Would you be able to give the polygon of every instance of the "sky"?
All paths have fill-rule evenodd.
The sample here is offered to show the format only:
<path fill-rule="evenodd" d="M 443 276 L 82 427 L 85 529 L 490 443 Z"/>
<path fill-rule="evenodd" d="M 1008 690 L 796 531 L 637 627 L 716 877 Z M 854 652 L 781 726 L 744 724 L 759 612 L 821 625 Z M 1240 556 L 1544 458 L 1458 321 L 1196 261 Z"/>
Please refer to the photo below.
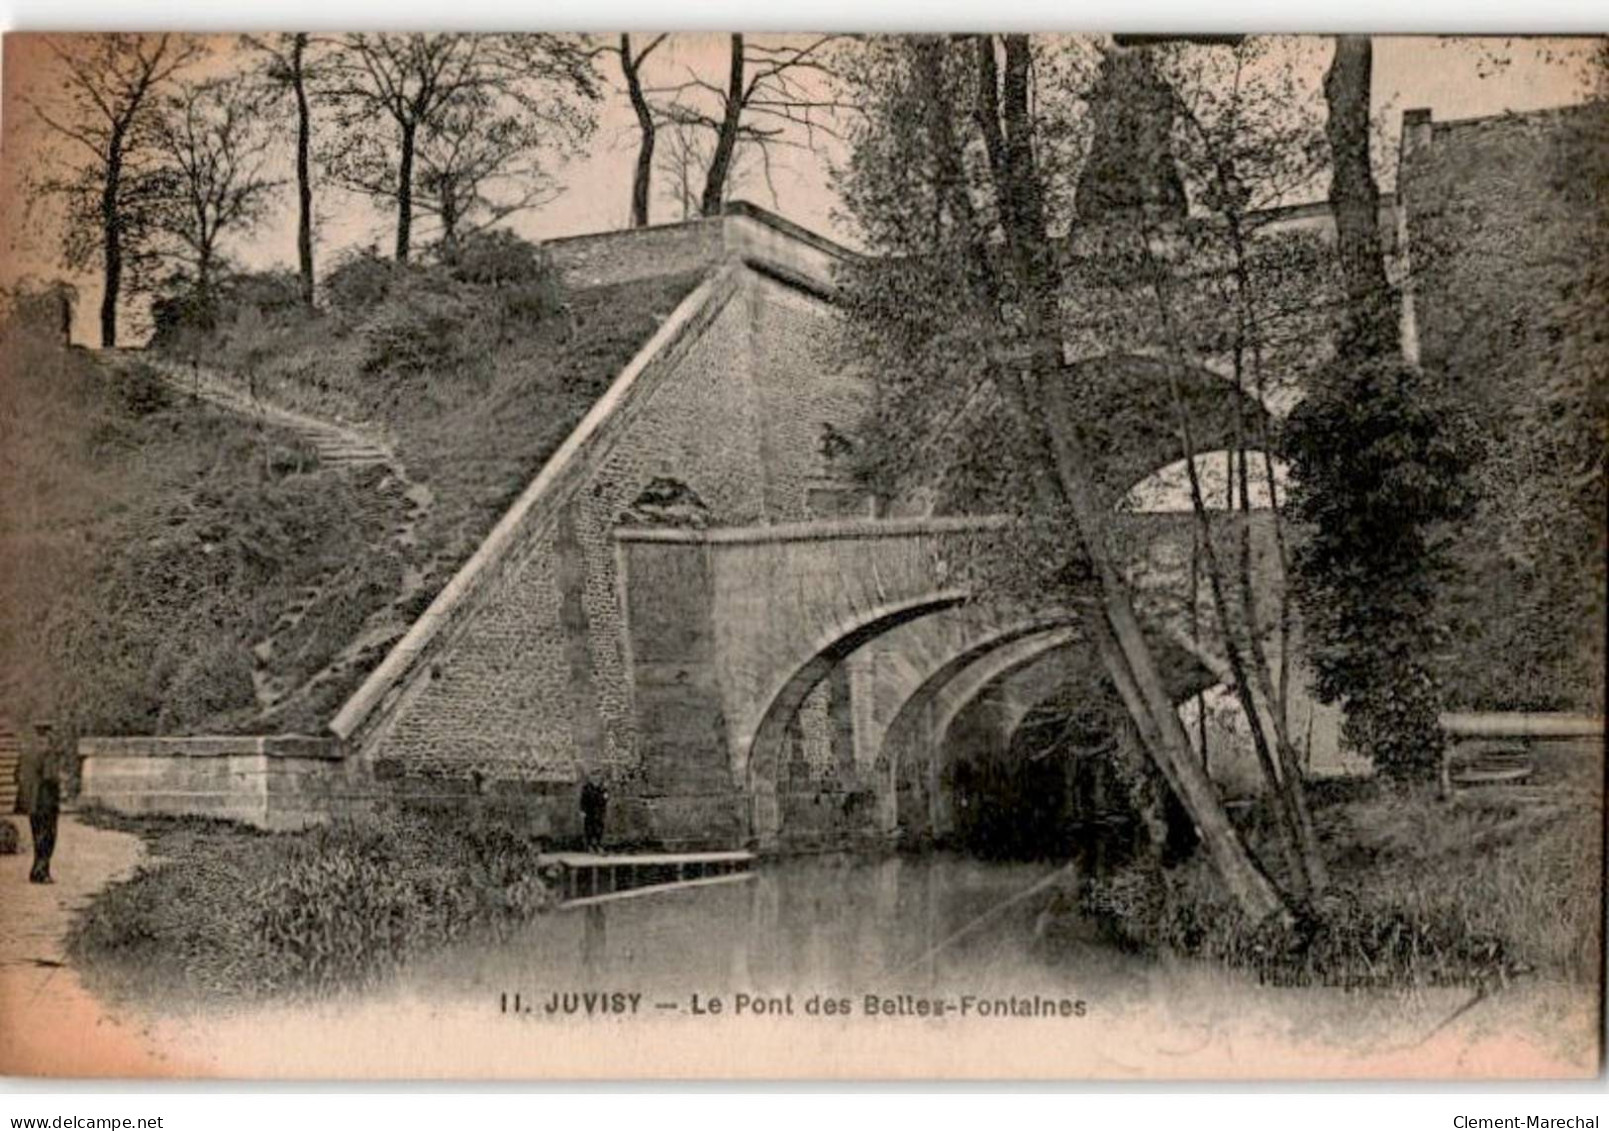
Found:
<path fill-rule="evenodd" d="M 1581 62 L 1592 42 L 1584 39 L 1458 39 L 1387 36 L 1375 40 L 1374 111 L 1382 126 L 1385 152 L 1394 152 L 1403 109 L 1428 107 L 1437 121 L 1568 104 L 1584 97 Z M 21 174 L 40 161 L 42 129 L 23 100 L 45 94 L 59 79 L 40 41 L 8 35 L 0 84 L 0 249 L 0 286 L 24 277 L 61 276 L 56 251 L 59 236 L 48 213 L 19 208 Z M 599 107 L 597 130 L 584 152 L 554 169 L 563 190 L 554 201 L 509 223 L 516 231 L 535 239 L 625 227 L 629 216 L 630 180 L 638 143 L 635 120 L 620 83 L 618 62 L 605 55 L 598 68 L 610 87 Z M 835 214 L 837 202 L 831 188 L 831 167 L 843 157 L 843 147 L 827 138 L 816 150 L 786 150 L 777 154 L 770 187 L 751 170 L 729 194 L 773 209 L 808 228 L 852 242 L 852 234 Z M 321 268 L 333 262 L 340 249 L 370 242 L 389 247 L 392 220 L 347 193 L 318 188 Z M 717 33 L 673 35 L 652 57 L 645 77 L 649 85 L 670 85 L 694 74 L 719 79 L 725 70 L 727 38 Z M 291 266 L 295 255 L 295 202 L 288 186 L 270 217 L 246 240 L 228 249 L 248 267 Z M 1320 100 L 1319 84 L 1329 56 L 1329 41 L 1323 37 L 1292 38 L 1288 47 L 1308 80 L 1309 97 Z M 93 279 L 74 279 L 80 292 L 78 337 L 88 335 L 99 296 Z M 206 69 L 228 69 L 239 60 L 233 35 L 213 38 L 218 57 Z M 682 218 L 663 191 L 654 200 L 655 223 Z M 290 179 L 288 145 L 277 173 Z"/>

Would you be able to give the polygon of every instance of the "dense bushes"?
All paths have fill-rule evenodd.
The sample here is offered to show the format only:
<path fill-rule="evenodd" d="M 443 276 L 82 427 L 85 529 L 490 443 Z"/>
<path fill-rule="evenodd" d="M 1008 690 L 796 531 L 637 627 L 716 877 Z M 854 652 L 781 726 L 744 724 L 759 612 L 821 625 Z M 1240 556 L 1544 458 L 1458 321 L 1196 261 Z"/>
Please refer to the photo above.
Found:
<path fill-rule="evenodd" d="M 1449 640 L 1444 596 L 1456 577 L 1457 561 L 1448 551 L 1447 526 L 1468 516 L 1475 500 L 1465 476 L 1476 451 L 1467 412 L 1442 384 L 1416 368 L 1396 360 L 1336 361 L 1319 373 L 1287 424 L 1285 439 L 1295 474 L 1289 510 L 1305 529 L 1294 556 L 1293 589 L 1301 610 L 1319 695 L 1327 702 L 1346 701 L 1346 738 L 1390 777 L 1426 780 L 1433 777 L 1440 759 L 1443 695 L 1437 659 Z"/>
<path fill-rule="evenodd" d="M 1316 799 L 1315 821 L 1329 849 L 1333 885 L 1293 936 L 1255 928 L 1241 917 L 1204 860 L 1162 873 L 1131 869 L 1089 884 L 1080 903 L 1128 945 L 1223 961 L 1273 982 L 1346 986 L 1492 985 L 1522 975 L 1584 984 L 1597 978 L 1602 903 L 1597 870 L 1582 846 L 1596 843 L 1595 811 L 1589 804 L 1552 808 L 1455 806 L 1374 783 L 1348 783 L 1348 797 Z"/>
<path fill-rule="evenodd" d="M 137 363 L 114 371 L 42 334 L 0 333 L 0 483 L 0 556 L 9 566 L 0 575 L 0 688 L 15 718 L 55 718 L 74 733 L 150 733 L 249 727 L 256 710 L 251 649 L 293 600 L 334 571 L 342 571 L 346 635 L 331 640 L 314 620 L 287 633 L 273 673 L 311 675 L 350 639 L 350 626 L 388 598 L 400 566 L 364 550 L 390 528 L 391 516 L 351 474 L 321 468 L 311 446 L 192 400 Z"/>
<path fill-rule="evenodd" d="M 490 375 L 491 347 L 504 341 L 511 328 L 533 325 L 559 312 L 565 297 L 556 271 L 540 248 L 505 231 L 476 234 L 457 243 L 450 257 L 426 264 L 400 264 L 379 257 L 371 248 L 349 256 L 331 274 L 328 298 L 343 330 L 360 332 L 364 347 L 361 372 L 396 383 L 428 374 L 438 380 L 471 375 L 485 381 Z M 409 388 L 415 394 L 434 394 L 434 388 Z"/>
<path fill-rule="evenodd" d="M 152 302 L 153 331 L 150 346 L 170 351 L 197 351 L 220 326 L 244 318 L 279 323 L 306 315 L 297 274 L 282 270 L 267 271 L 230 273 L 217 280 L 206 293 L 198 292 L 189 278 L 176 278 Z"/>
<path fill-rule="evenodd" d="M 143 826 L 162 862 L 103 892 L 78 920 L 69 943 L 73 954 L 106 989 L 149 997 L 301 995 L 362 987 L 388 975 L 414 955 L 473 929 L 511 929 L 549 905 L 550 895 L 536 874 L 539 842 L 494 816 L 431 817 L 390 811 L 297 834 L 268 835 L 221 823 L 192 820 L 149 821 Z"/>

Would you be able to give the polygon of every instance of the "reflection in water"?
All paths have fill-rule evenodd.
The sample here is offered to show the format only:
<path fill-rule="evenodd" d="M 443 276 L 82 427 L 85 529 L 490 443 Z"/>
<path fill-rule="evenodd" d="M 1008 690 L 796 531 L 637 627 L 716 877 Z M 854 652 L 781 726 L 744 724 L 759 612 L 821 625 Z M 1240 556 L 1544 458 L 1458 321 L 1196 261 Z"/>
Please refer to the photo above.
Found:
<path fill-rule="evenodd" d="M 1065 930 L 1076 880 L 1059 865 L 993 862 L 956 855 L 870 859 L 823 855 L 764 863 L 748 880 L 649 895 L 545 914 L 510 939 L 463 944 L 410 972 L 410 983 L 476 996 L 512 988 L 538 992 L 582 986 L 671 994 L 726 991 L 755 993 L 978 992 L 1098 995 L 1107 1002 L 1145 984 L 1149 965 L 1100 943 L 1093 931 Z M 1043 928 L 1054 912 L 1060 926 L 1052 944 Z"/>

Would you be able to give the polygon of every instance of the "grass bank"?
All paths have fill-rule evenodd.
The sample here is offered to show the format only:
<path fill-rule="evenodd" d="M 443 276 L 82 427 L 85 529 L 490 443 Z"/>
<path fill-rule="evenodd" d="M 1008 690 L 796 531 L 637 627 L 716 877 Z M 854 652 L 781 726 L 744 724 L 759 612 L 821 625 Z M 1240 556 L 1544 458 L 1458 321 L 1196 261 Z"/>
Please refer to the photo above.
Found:
<path fill-rule="evenodd" d="M 1599 976 L 1602 923 L 1601 859 L 1602 825 L 1596 790 L 1588 786 L 1577 799 L 1539 804 L 1520 798 L 1448 803 L 1429 792 L 1403 793 L 1372 782 L 1344 782 L 1311 791 L 1315 823 L 1329 870 L 1330 885 L 1294 936 L 1276 938 L 1249 925 L 1223 892 L 1207 861 L 1198 857 L 1162 875 L 1134 869 L 1093 882 L 1083 892 L 1080 911 L 1095 915 L 1122 945 L 1220 961 L 1274 982 L 1352 987 L 1420 987 L 1439 984 L 1495 986 L 1520 977 L 1595 987 Z M 1248 832 L 1255 854 L 1269 860 L 1275 846 L 1255 827 Z"/>
<path fill-rule="evenodd" d="M 0 703 L 15 724 L 48 717 L 80 733 L 175 733 L 256 710 L 251 645 L 268 633 L 301 593 L 335 590 L 346 625 L 363 619 L 395 584 L 396 563 L 366 552 L 397 522 L 392 507 L 359 476 L 320 466 L 317 453 L 294 435 L 248 421 L 173 391 L 137 367 L 122 373 L 12 318 L 0 330 Z M 295 675 L 316 672 L 345 641 L 344 626 L 311 619 L 285 633 L 283 656 Z"/>
<path fill-rule="evenodd" d="M 419 579 L 386 627 L 393 641 L 433 599 L 632 357 L 703 276 L 698 271 L 566 292 L 534 247 L 510 238 L 489 239 L 475 257 L 451 266 L 436 261 L 401 265 L 369 253 L 353 255 L 330 272 L 320 310 L 309 312 L 297 302 L 294 279 L 255 275 L 236 282 L 215 323 L 204 331 L 184 326 L 159 336 L 152 349 L 183 365 L 195 358 L 226 380 L 270 403 L 375 429 L 390 438 L 410 478 L 430 491 L 431 501 L 415 521 L 413 543 L 401 554 L 387 546 L 389 561 Z M 322 727 L 384 654 L 390 640 L 380 639 L 355 661 L 266 719 L 276 729 L 315 730 Z"/>
<path fill-rule="evenodd" d="M 396 813 L 341 822 L 300 833 L 269 834 L 226 822 L 187 818 L 122 818 L 98 812 L 87 819 L 143 836 L 153 860 L 129 880 L 108 887 L 79 915 L 69 936 L 69 952 L 95 991 L 117 1001 L 199 1003 L 319 995 L 371 986 L 404 965 L 410 957 L 473 930 L 507 930 L 525 922 L 551 902 L 548 890 L 536 875 L 537 842 L 503 820 L 478 813 L 447 817 Z"/>

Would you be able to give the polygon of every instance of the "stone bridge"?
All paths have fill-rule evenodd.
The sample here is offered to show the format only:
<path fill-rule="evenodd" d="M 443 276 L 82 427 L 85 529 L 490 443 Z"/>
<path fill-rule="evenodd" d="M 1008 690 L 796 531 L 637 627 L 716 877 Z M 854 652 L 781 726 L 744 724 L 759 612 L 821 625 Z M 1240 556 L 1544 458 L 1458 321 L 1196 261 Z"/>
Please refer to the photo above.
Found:
<path fill-rule="evenodd" d="M 716 529 L 622 528 L 616 530 L 640 752 L 648 784 L 691 818 L 724 810 L 741 821 L 732 831 L 767 848 L 782 840 L 947 831 L 939 780 L 950 727 L 967 706 L 1036 665 L 1039 673 L 1087 668 L 1091 659 L 1074 608 L 1022 609 L 973 592 L 967 581 L 975 558 L 1011 533 L 1009 520 L 993 517 L 830 521 Z M 1187 515 L 1122 515 L 1122 544 L 1144 547 L 1129 572 L 1147 578 L 1150 629 L 1178 698 L 1218 680 L 1169 641 L 1159 592 L 1169 592 L 1182 608 L 1187 578 L 1166 564 L 1188 556 L 1192 535 Z M 813 765 L 798 750 L 813 698 L 828 732 Z M 1019 703 L 1016 722 L 1048 691 Z"/>
<path fill-rule="evenodd" d="M 835 271 L 849 253 L 775 216 L 737 206 L 719 218 L 554 242 L 550 249 L 572 283 L 594 287 L 695 268 L 703 272 L 410 627 L 393 641 L 310 747 L 297 736 L 99 740 L 86 749 L 85 779 L 91 800 L 128 811 L 235 813 L 275 828 L 305 823 L 379 799 L 436 804 L 508 804 L 535 833 L 562 839 L 578 834 L 580 781 L 589 774 L 612 781 L 609 840 L 674 846 L 841 842 L 854 837 L 945 831 L 946 734 L 981 734 L 972 705 L 986 698 L 1020 705 L 992 715 L 1001 743 L 1050 685 L 1089 666 L 1072 609 L 1017 609 L 984 600 L 965 580 L 974 550 L 1011 532 L 996 517 L 871 518 L 874 503 L 836 452 L 855 443 L 876 393 L 866 374 L 844 363 Z M 1181 697 L 1208 677 L 1169 643 L 1186 602 L 1191 517 L 1176 513 L 1122 514 L 1130 490 L 1184 455 L 1172 418 L 1176 394 L 1188 403 L 1200 452 L 1222 449 L 1267 410 L 1208 362 L 1171 382 L 1167 365 L 1132 341 L 1130 353 L 1092 358 L 1070 348 L 1065 376 L 1077 391 L 1068 421 L 1094 455 L 1093 480 L 1131 560 L 1141 611 Z M 969 496 L 903 501 L 913 511 L 989 516 L 1014 505 L 981 489 Z"/>

